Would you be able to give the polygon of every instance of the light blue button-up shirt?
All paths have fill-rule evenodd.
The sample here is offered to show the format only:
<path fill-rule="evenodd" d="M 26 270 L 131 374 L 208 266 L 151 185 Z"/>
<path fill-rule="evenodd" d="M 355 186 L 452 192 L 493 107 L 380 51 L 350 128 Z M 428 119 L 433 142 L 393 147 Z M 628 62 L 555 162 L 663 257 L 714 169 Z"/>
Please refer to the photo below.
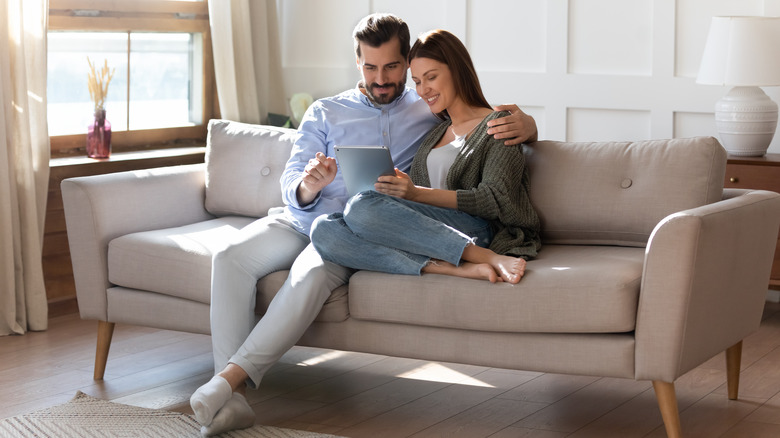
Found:
<path fill-rule="evenodd" d="M 281 180 L 283 199 L 286 205 L 285 211 L 295 227 L 301 232 L 308 235 L 313 220 L 320 215 L 343 211 L 349 197 L 340 170 L 333 181 L 323 189 L 314 201 L 304 207 L 298 203 L 296 192 L 302 180 L 304 168 L 318 151 L 335 158 L 334 146 L 381 145 L 388 147 L 396 167 L 407 173 L 418 148 L 428 131 L 440 122 L 413 89 L 407 87 L 399 97 L 389 104 L 376 106 L 356 87 L 335 96 L 318 100 L 308 108 L 299 127 L 296 141 Z"/>

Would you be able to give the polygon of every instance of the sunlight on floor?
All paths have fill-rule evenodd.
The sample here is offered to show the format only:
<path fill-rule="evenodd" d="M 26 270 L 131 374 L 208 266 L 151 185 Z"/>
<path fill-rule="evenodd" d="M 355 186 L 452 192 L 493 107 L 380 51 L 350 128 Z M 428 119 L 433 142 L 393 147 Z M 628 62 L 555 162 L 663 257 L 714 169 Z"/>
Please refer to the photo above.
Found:
<path fill-rule="evenodd" d="M 347 352 L 339 351 L 332 351 L 326 353 L 320 354 L 314 357 L 296 363 L 297 366 L 312 366 L 333 360 L 337 359 L 350 353 Z"/>
<path fill-rule="evenodd" d="M 452 369 L 445 365 L 437 363 L 430 362 L 422 365 L 414 367 L 408 370 L 395 375 L 398 378 L 465 385 L 492 388 L 495 386 L 473 377 Z M 353 353 L 341 351 L 324 351 L 314 356 L 296 362 L 295 365 L 301 367 L 307 367 L 341 359 Z"/>
<path fill-rule="evenodd" d="M 484 387 L 494 387 L 494 386 L 467 375 L 451 369 L 443 365 L 436 363 L 429 363 L 422 366 L 401 374 L 397 374 L 396 377 L 410 379 L 449 383 L 464 385 Z"/>

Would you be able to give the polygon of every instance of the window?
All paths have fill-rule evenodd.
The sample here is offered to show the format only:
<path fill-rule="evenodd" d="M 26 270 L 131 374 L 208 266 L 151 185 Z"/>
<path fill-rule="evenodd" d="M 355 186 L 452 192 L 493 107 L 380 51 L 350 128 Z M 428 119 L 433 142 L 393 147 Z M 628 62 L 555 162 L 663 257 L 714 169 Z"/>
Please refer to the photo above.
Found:
<path fill-rule="evenodd" d="M 99 72 L 105 62 L 113 73 L 105 103 L 106 115 L 112 126 L 112 146 L 115 151 L 138 149 L 152 145 L 175 144 L 184 140 L 205 140 L 206 123 L 213 113 L 213 68 L 211 59 L 207 3 L 203 1 L 164 1 L 146 0 L 124 1 L 98 0 L 50 0 L 48 43 L 48 114 L 49 132 L 52 139 L 52 156 L 63 156 L 83 153 L 87 125 L 92 121 L 94 108 L 87 86 L 88 58 Z"/>

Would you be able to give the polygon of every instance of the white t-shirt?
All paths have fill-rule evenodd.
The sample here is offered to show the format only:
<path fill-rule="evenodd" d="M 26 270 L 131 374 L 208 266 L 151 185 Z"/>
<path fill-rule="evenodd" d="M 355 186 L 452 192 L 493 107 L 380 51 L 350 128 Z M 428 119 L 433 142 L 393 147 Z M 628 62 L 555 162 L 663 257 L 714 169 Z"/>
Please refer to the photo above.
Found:
<path fill-rule="evenodd" d="M 449 170 L 458 154 L 460 150 L 461 142 L 454 142 L 438 147 L 432 149 L 427 158 L 427 164 L 431 188 L 438 189 L 448 189 L 447 184 L 447 177 Z"/>

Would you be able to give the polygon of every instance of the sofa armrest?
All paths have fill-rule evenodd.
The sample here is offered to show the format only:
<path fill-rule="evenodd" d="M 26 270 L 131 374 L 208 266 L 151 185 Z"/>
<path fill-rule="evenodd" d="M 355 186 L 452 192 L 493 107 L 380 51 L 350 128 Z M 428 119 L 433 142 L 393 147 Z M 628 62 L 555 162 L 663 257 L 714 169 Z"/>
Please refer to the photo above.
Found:
<path fill-rule="evenodd" d="M 725 200 L 741 196 L 755 189 L 749 189 L 727 188 L 723 188 L 722 200 Z"/>
<path fill-rule="evenodd" d="M 745 191 L 740 196 L 730 197 L 722 201 L 670 215 L 655 228 L 647 246 L 636 324 L 636 378 L 672 382 L 681 375 L 740 341 L 759 328 L 780 224 L 780 194 L 766 191 Z"/>
<path fill-rule="evenodd" d="M 81 318 L 107 320 L 106 305 L 106 291 L 110 286 L 108 281 L 107 262 L 108 243 L 116 237 L 135 232 L 178 226 L 213 218 L 204 208 L 205 186 L 204 164 L 195 164 L 64 179 L 61 184 L 67 231 Z"/>

